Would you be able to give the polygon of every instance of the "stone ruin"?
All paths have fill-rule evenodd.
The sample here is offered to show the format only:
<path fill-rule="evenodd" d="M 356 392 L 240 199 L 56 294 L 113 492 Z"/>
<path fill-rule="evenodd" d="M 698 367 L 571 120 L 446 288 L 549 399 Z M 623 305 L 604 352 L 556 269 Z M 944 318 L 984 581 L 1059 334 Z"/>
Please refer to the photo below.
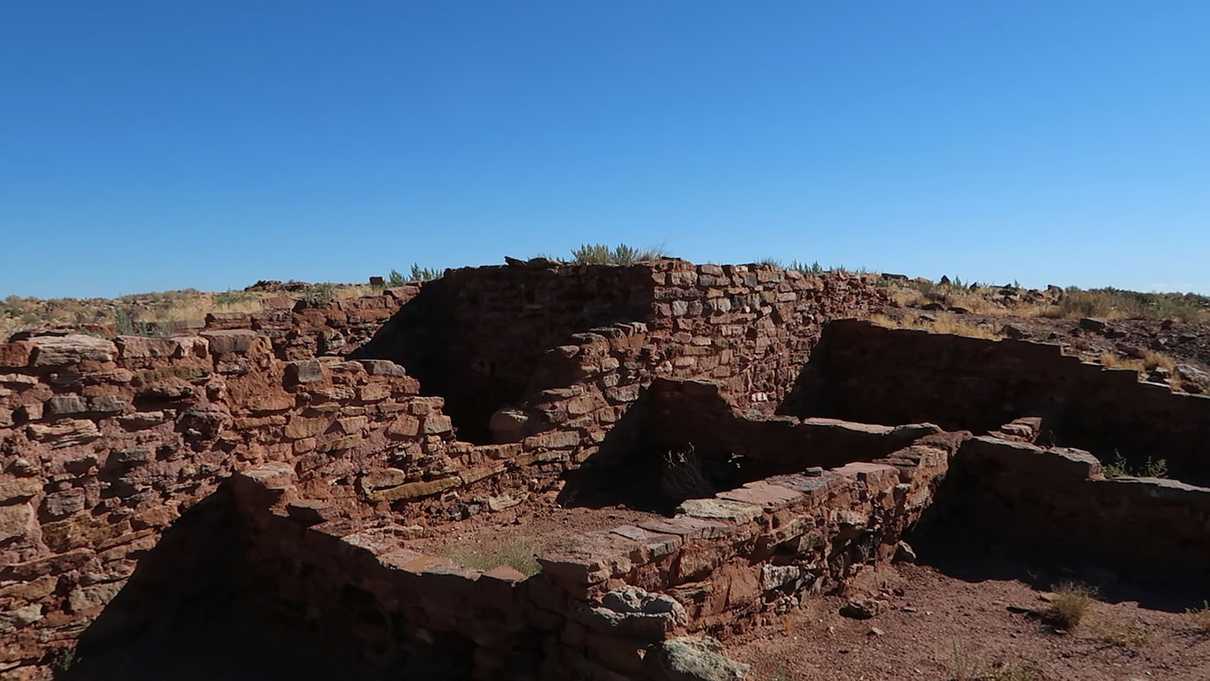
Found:
<path fill-rule="evenodd" d="M 197 335 L 162 338 L 19 334 L 0 346 L 0 678 L 214 678 L 214 670 L 246 670 L 245 678 L 348 676 L 359 678 L 681 680 L 743 678 L 744 667 L 728 660 L 718 640 L 774 618 L 895 558 L 905 536 L 925 526 L 967 543 L 993 539 L 1028 551 L 1196 585 L 1210 576 L 1210 488 L 1210 469 L 1201 462 L 1210 434 L 1210 401 L 1066 355 L 1059 346 L 890 330 L 859 320 L 889 303 L 876 283 L 842 273 L 809 276 L 764 265 L 699 265 L 668 259 L 629 266 L 571 266 L 541 260 L 448 271 L 441 279 L 357 299 L 249 315 L 212 315 Z M 622 521 L 603 511 L 591 530 L 551 531 L 528 574 L 505 564 L 473 570 L 431 549 L 444 532 L 545 495 L 589 515 L 614 504 L 630 509 Z M 1175 479 L 1104 478 L 1101 460 L 1166 458 Z M 670 485 L 675 464 L 690 467 L 695 487 Z"/>

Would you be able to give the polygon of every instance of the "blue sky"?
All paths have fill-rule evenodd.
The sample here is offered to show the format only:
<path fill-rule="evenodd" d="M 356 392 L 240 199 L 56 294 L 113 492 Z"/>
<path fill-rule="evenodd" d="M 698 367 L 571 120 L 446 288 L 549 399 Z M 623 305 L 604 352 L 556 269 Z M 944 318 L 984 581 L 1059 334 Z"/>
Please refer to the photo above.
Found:
<path fill-rule="evenodd" d="M 806 260 L 939 277 L 1210 292 L 1210 3 L 1203 2 L 402 2 L 43 2 L 0 7 L 0 295 L 107 295 L 173 288 L 238 289 L 260 278 L 355 281 L 415 262 L 437 267 L 501 262 L 503 257 L 565 252 L 585 240 L 657 245 L 694 261 Z"/>

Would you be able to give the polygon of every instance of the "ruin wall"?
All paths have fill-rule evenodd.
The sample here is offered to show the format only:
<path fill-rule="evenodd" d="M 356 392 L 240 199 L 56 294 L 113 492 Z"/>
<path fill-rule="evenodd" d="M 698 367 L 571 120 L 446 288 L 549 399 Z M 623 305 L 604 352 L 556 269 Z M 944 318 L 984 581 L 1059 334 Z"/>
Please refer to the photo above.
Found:
<path fill-rule="evenodd" d="M 977 437 L 965 442 L 955 457 L 937 512 L 941 513 L 949 531 L 965 531 L 978 540 L 973 545 L 990 542 L 1015 546 L 1017 553 L 1113 570 L 1133 580 L 1187 581 L 1200 589 L 1210 577 L 1210 490 L 1167 479 L 1132 477 L 1106 478 L 1096 458 L 1080 450 L 1041 447 L 989 437 Z"/>
<path fill-rule="evenodd" d="M 868 322 L 841 320 L 830 323 L 810 365 L 805 367 L 787 413 L 891 425 L 929 420 L 947 429 L 988 432 L 1019 417 L 1042 417 L 1041 442 L 1090 450 L 1106 463 L 1120 454 L 1134 467 L 1150 458 L 1166 460 L 1171 477 L 1199 484 L 1210 482 L 1210 451 L 1210 397 L 1174 392 L 1167 385 L 1142 382 L 1136 370 L 1108 368 L 1065 354 L 1058 345 L 1016 340 L 991 340 L 902 329 L 889 329 Z"/>

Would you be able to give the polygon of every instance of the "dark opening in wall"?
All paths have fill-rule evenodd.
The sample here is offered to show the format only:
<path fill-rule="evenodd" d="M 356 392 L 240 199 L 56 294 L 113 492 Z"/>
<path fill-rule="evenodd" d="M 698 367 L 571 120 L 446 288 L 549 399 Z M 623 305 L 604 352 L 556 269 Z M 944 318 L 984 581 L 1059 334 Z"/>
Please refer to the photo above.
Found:
<path fill-rule="evenodd" d="M 400 364 L 420 381 L 423 394 L 443 397 L 460 439 L 481 443 L 490 443 L 489 420 L 497 409 L 519 403 L 532 388 L 534 370 L 545 353 L 568 341 L 572 334 L 621 321 L 643 320 L 651 313 L 653 284 L 649 271 L 641 267 L 585 266 L 580 267 L 536 268 L 523 265 L 453 270 L 427 285 L 357 353 L 357 357 L 390 359 Z"/>
<path fill-rule="evenodd" d="M 681 502 L 693 498 L 703 498 L 772 476 L 803 472 L 814 467 L 831 468 L 880 458 L 940 430 L 928 423 L 891 427 L 822 419 L 803 419 L 739 411 L 725 399 L 721 383 L 705 380 L 655 379 L 628 414 L 625 430 L 631 435 L 625 447 L 612 447 L 608 438 L 602 445 L 602 455 L 571 475 L 559 502 L 569 505 L 602 506 L 618 504 L 641 510 L 671 514 Z"/>

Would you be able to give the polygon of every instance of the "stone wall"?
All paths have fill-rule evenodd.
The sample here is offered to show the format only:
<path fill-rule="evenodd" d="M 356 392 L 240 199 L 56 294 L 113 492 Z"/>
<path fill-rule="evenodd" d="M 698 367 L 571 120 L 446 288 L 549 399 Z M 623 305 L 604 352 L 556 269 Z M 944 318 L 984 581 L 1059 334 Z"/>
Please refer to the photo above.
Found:
<path fill-rule="evenodd" d="M 365 524 L 343 519 L 327 520 L 319 505 L 304 497 L 293 470 L 281 464 L 267 464 L 235 476 L 229 486 L 242 521 L 248 592 L 311 629 L 331 645 L 334 655 L 360 660 L 375 669 L 416 674 L 428 660 L 449 678 L 500 679 L 586 679 L 676 681 L 700 677 L 676 674 L 669 659 L 684 645 L 696 656 L 713 655 L 718 669 L 740 669 L 699 636 L 709 634 L 724 637 L 794 606 L 810 594 L 831 590 L 875 563 L 890 560 L 901 537 L 926 507 L 964 435 L 934 434 L 874 463 L 856 463 L 810 475 L 778 476 L 683 504 L 674 517 L 650 516 L 650 521 L 569 537 L 537 556 L 542 571 L 528 576 L 506 566 L 477 571 L 409 548 L 406 531 L 384 516 Z"/>
<path fill-rule="evenodd" d="M 1075 565 L 1109 569 L 1132 579 L 1158 579 L 1168 584 L 1183 581 L 1202 588 L 1210 576 L 1210 490 L 1171 480 L 1130 477 L 1106 479 L 1096 458 L 1080 450 L 1039 447 L 1030 443 L 1006 441 L 991 437 L 976 437 L 964 443 L 956 457 L 942 495 L 941 513 L 945 532 L 968 532 L 949 536 L 978 537 L 970 546 L 992 543 L 1012 545 L 1018 554 L 1043 556 L 1049 561 L 1067 561 Z"/>
<path fill-rule="evenodd" d="M 859 278 L 840 273 L 815 277 L 767 266 L 696 265 L 675 259 L 638 267 L 652 283 L 650 306 L 640 316 L 602 326 L 577 329 L 547 346 L 528 368 L 526 389 L 513 401 L 501 404 L 489 422 L 494 440 L 541 447 L 575 465 L 601 452 L 633 446 L 636 433 L 625 425 L 639 419 L 627 416 L 649 383 L 657 378 L 707 378 L 722 384 L 724 398 L 741 408 L 769 413 L 789 390 L 818 339 L 823 323 L 832 318 L 864 315 L 886 303 L 882 291 Z M 520 288 L 534 270 L 504 267 L 494 275 L 512 278 Z M 384 354 L 384 345 L 370 345 L 366 354 Z"/>
<path fill-rule="evenodd" d="M 0 649 L 0 672 L 38 679 L 119 592 L 142 560 L 186 511 L 208 498 L 231 473 L 274 461 L 289 467 L 308 503 L 294 513 L 361 521 L 386 514 L 467 513 L 468 501 L 513 486 L 544 484 L 598 454 L 611 435 L 621 443 L 636 435 L 624 422 L 648 383 L 658 376 L 711 376 L 726 383 L 728 399 L 762 409 L 789 387 L 793 361 L 805 359 L 826 317 L 879 305 L 882 295 L 859 279 L 840 275 L 812 279 L 766 267 L 714 266 L 667 261 L 626 268 L 522 266 L 453 271 L 436 283 L 392 289 L 364 298 L 244 315 L 212 315 L 195 335 L 159 338 L 65 334 L 19 335 L 0 345 L 0 630 L 13 644 Z M 442 389 L 470 416 L 485 419 L 498 400 L 518 400 L 516 412 L 503 418 L 508 442 L 483 446 L 457 440 Z M 423 384 L 387 355 L 433 379 L 437 388 Z M 391 326 L 378 333 L 379 321 L 393 315 Z M 479 391 L 487 401 L 463 400 Z"/>
<path fill-rule="evenodd" d="M 202 329 L 252 329 L 269 338 L 276 357 L 285 360 L 309 359 L 318 356 L 346 356 L 353 353 L 378 332 L 383 323 L 419 294 L 422 284 L 412 283 L 398 287 L 384 289 L 372 295 L 323 302 L 305 299 L 294 302 L 284 299 L 285 307 L 269 306 L 266 310 L 255 313 L 210 313 L 196 330 L 185 330 L 194 333 Z"/>
<path fill-rule="evenodd" d="M 488 442 L 488 422 L 493 412 L 504 404 L 520 400 L 525 393 L 535 366 L 546 351 L 565 342 L 571 334 L 616 322 L 642 319 L 651 305 L 653 283 L 649 266 L 557 266 L 545 261 L 528 264 L 448 270 L 442 278 L 425 284 L 417 297 L 405 306 L 357 356 L 391 358 L 420 379 L 427 393 L 444 397 L 465 438 Z"/>
<path fill-rule="evenodd" d="M 802 416 L 822 416 L 889 425 L 929 420 L 945 428 L 988 432 L 1018 417 L 1043 417 L 1042 442 L 1088 449 L 1107 462 L 1120 453 L 1136 466 L 1149 458 L 1166 460 L 1172 477 L 1196 483 L 1210 481 L 1210 463 L 1206 443 L 1210 441 L 1210 398 L 1174 392 L 1166 385 L 1141 382 L 1136 370 L 1107 368 L 1064 354 L 1059 346 L 1014 340 L 996 341 L 912 330 L 892 330 L 866 322 L 841 320 L 828 324 L 821 345 L 802 374 L 795 393 L 783 410 Z"/>
<path fill-rule="evenodd" d="M 441 413 L 441 398 L 420 397 L 418 382 L 384 359 L 349 362 L 335 357 L 284 362 L 275 356 L 269 338 L 250 330 L 206 330 L 196 336 L 168 338 L 120 337 L 109 339 L 78 335 L 20 337 L 0 345 L 0 627 L 7 644 L 0 649 L 0 670 L 39 663 L 54 646 L 67 645 L 121 588 L 143 556 L 183 512 L 211 494 L 222 480 L 234 471 L 268 461 L 288 462 L 314 495 L 352 506 L 360 504 L 356 482 L 363 473 L 389 466 L 420 485 L 463 466 L 471 449 L 455 447 L 449 418 Z"/>
<path fill-rule="evenodd" d="M 907 424 L 894 427 L 844 421 L 835 419 L 768 415 L 752 410 L 742 410 L 725 399 L 721 385 L 714 381 L 657 379 L 650 386 L 642 436 L 642 455 L 658 457 L 669 451 L 682 450 L 691 445 L 698 457 L 719 461 L 738 456 L 742 462 L 741 479 L 746 482 L 775 475 L 801 471 L 811 467 L 839 467 L 851 463 L 881 459 L 923 437 L 940 433 L 941 429 L 931 424 Z M 627 468 L 641 468 L 633 460 Z"/>

